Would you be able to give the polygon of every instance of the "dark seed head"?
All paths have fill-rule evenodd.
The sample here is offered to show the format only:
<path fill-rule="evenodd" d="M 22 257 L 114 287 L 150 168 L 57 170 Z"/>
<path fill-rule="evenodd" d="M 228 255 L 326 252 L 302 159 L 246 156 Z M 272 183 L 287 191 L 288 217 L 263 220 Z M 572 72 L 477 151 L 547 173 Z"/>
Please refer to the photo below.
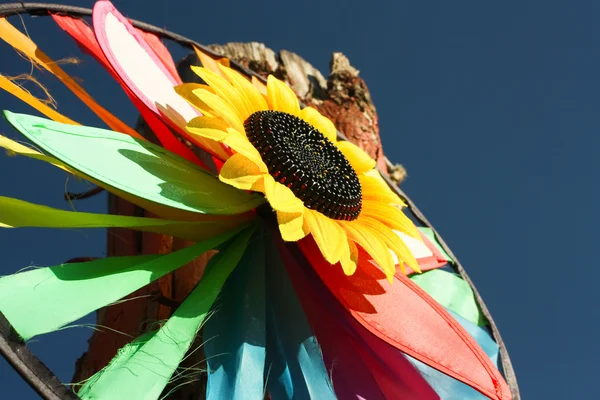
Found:
<path fill-rule="evenodd" d="M 314 127 L 301 119 L 287 113 L 276 111 L 260 111 L 251 115 L 244 124 L 248 139 L 259 152 L 271 175 L 276 181 L 290 188 L 295 195 L 304 202 L 306 207 L 316 210 L 333 219 L 350 221 L 356 219 L 360 213 L 362 205 L 362 196 L 361 185 L 355 172 L 348 161 L 335 145 Z"/>

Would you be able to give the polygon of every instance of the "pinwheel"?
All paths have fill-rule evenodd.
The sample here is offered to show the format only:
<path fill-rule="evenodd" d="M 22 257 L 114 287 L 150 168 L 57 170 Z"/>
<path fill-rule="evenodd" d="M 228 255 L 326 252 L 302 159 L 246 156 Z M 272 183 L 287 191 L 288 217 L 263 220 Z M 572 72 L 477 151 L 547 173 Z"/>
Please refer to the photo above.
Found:
<path fill-rule="evenodd" d="M 195 242 L 191 246 L 170 253 L 112 257 L 27 270 L 0 278 L 0 350 L 44 398 L 119 399 L 160 399 L 198 335 L 202 335 L 207 364 L 207 399 L 276 399 L 441 399 L 518 398 L 518 392 L 507 355 L 492 320 L 457 261 L 407 197 L 379 172 L 370 156 L 340 135 L 333 123 L 314 108 L 303 106 L 287 84 L 271 75 L 265 80 L 194 43 L 202 65 L 191 67 L 203 83 L 183 83 L 167 50 L 156 37 L 135 27 L 107 1 L 98 1 L 91 14 L 93 26 L 71 15 L 87 11 L 56 9 L 51 18 L 87 53 L 91 54 L 118 82 L 161 144 L 151 143 L 100 105 L 28 38 L 2 17 L 0 21 L 0 37 L 37 65 L 51 72 L 99 116 L 109 129 L 84 126 L 48 106 L 1 74 L 0 86 L 36 109 L 47 118 L 4 111 L 4 118 L 37 149 L 0 135 L 0 145 L 9 152 L 54 165 L 152 213 L 153 217 L 96 214 L 62 210 L 0 196 L 0 226 L 6 228 L 126 228 L 169 235 Z M 23 341 L 61 329 L 93 311 L 105 307 L 210 251 L 214 252 L 200 281 L 164 324 L 153 327 L 122 348 L 109 364 L 87 380 L 75 393 L 66 389 L 29 351 Z M 21 10 L 48 7 L 20 4 Z"/>

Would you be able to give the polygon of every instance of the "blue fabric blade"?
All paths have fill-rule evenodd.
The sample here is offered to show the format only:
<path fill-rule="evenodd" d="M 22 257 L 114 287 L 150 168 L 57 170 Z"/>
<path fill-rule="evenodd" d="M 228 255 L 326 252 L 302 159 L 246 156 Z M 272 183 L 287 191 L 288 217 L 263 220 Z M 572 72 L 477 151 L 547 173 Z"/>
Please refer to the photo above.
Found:
<path fill-rule="evenodd" d="M 421 362 L 407 355 L 405 355 L 410 362 L 419 370 L 424 378 L 442 399 L 447 400 L 486 400 L 488 398 L 469 386 L 441 372 L 436 370 Z M 498 361 L 499 346 L 493 340 L 487 331 L 459 315 L 449 310 L 448 311 L 467 331 L 477 342 L 497 367 Z"/>
<path fill-rule="evenodd" d="M 264 396 L 264 378 L 266 331 L 265 298 L 265 260 L 264 231 L 259 227 L 251 239 L 245 254 L 236 269 L 231 275 L 222 290 L 219 298 L 213 307 L 214 314 L 205 323 L 204 331 L 205 349 L 208 371 L 206 400 L 220 400 L 225 399 L 238 400 L 262 400 Z"/>
<path fill-rule="evenodd" d="M 267 261 L 267 343 L 267 388 L 273 400 L 294 399 L 318 399 L 323 400 L 336 399 L 332 384 L 323 360 L 322 352 L 308 323 L 302 307 L 275 245 L 271 239 L 267 243 L 268 254 Z"/>

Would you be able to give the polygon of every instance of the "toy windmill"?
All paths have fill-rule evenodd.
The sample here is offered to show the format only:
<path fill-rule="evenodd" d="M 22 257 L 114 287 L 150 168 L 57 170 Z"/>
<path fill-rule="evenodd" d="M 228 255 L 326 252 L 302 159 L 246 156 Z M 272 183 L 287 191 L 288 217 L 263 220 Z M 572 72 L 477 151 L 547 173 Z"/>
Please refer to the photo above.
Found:
<path fill-rule="evenodd" d="M 137 399 L 182 398 L 183 389 L 194 398 L 221 399 L 463 399 L 519 399 L 519 393 L 510 360 L 494 322 L 463 268 L 423 215 L 390 177 L 390 167 L 378 142 L 377 118 L 365 84 L 343 56 L 335 55 L 328 84 L 309 64 L 289 52 L 270 63 L 269 50 L 255 44 L 210 48 L 158 28 L 127 19 L 108 1 L 98 1 L 93 10 L 35 3 L 0 5 L 0 37 L 39 66 L 51 72 L 100 117 L 105 127 L 82 126 L 65 111 L 51 108 L 1 74 L 0 87 L 35 108 L 44 117 L 4 112 L 6 120 L 37 149 L 0 135 L 0 145 L 12 153 L 52 164 L 111 193 L 110 215 L 61 210 L 0 196 L 0 227 L 109 228 L 112 239 L 129 235 L 129 241 L 109 240 L 109 256 L 20 272 L 0 279 L 0 352 L 44 399 Z M 30 39 L 7 21 L 6 16 L 25 13 L 51 16 L 65 36 L 98 61 L 119 84 L 141 115 L 138 129 L 126 125 L 97 102 Z M 101 308 L 101 324 L 135 336 L 133 340 L 105 333 L 93 335 L 88 353 L 78 363 L 77 380 L 85 383 L 72 392 L 26 348 L 25 340 L 58 330 Z M 160 38 L 175 41 L 194 50 L 192 55 L 176 65 Z M 143 295 L 142 303 L 113 303 L 125 297 Z M 182 376 L 195 381 L 180 389 Z M 91 26 L 82 18 L 91 16 Z"/>

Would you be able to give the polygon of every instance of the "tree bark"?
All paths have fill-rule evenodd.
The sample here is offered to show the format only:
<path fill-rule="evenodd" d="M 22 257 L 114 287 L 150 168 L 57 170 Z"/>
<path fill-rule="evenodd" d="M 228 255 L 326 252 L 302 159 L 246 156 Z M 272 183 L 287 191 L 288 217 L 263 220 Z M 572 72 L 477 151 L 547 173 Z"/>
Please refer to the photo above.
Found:
<path fill-rule="evenodd" d="M 344 55 L 340 53 L 333 53 L 328 79 L 300 56 L 285 50 L 277 53 L 259 43 L 231 43 L 211 46 L 217 52 L 255 71 L 266 78 L 270 73 L 288 82 L 305 105 L 313 106 L 333 121 L 338 129 L 377 160 L 383 171 L 389 171 L 391 164 L 386 160 L 381 147 L 377 114 L 366 85 Z M 79 382 L 89 377 L 107 365 L 121 347 L 136 337 L 151 329 L 156 329 L 156 324 L 169 318 L 174 309 L 189 293 L 200 279 L 212 253 L 209 252 L 191 263 L 128 296 L 130 300 L 106 307 L 97 312 L 97 325 L 109 328 L 94 332 L 90 340 L 88 349 L 77 362 L 73 382 Z M 145 254 L 164 254 L 186 247 L 192 243 L 164 235 L 141 233 L 126 229 L 108 229 L 107 256 L 119 256 Z M 194 378 L 195 382 L 183 385 L 170 393 L 167 398 L 177 400 L 203 399 L 206 385 L 206 375 L 200 373 L 192 377 L 185 375 L 185 381 Z M 109 210 L 110 214 L 152 216 L 147 212 L 115 196 L 109 195 Z M 190 71 L 189 66 L 200 64 L 195 54 L 190 54 L 179 63 L 178 68 L 184 82 L 200 81 L 198 77 Z M 203 353 L 200 349 L 187 358 L 184 367 L 205 368 Z M 141 120 L 137 128 L 144 136 L 156 142 L 152 133 Z M 183 382 L 181 378 L 166 389 L 165 394 Z M 202 340 L 197 340 L 193 347 L 200 346 Z"/>

